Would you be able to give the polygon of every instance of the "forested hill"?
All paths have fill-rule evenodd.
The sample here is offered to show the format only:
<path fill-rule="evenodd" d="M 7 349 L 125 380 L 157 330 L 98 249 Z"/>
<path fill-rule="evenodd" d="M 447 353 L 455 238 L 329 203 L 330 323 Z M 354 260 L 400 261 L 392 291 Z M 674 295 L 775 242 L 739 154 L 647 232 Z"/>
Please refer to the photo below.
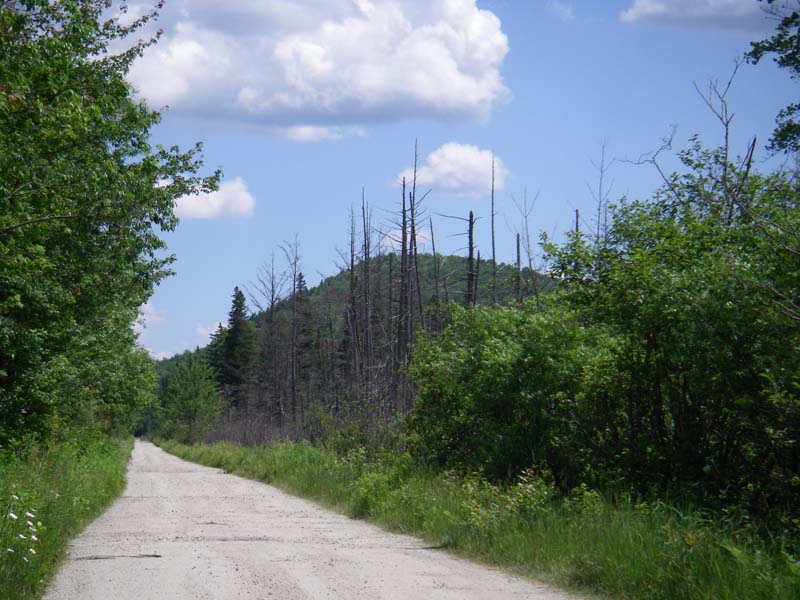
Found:
<path fill-rule="evenodd" d="M 449 304 L 517 304 L 555 289 L 555 281 L 527 267 L 499 263 L 494 274 L 491 261 L 477 258 L 471 262 L 463 256 L 419 254 L 404 267 L 401 254 L 391 253 L 361 259 L 308 289 L 303 272 L 280 272 L 268 264 L 246 288 L 246 293 L 236 288 L 227 326 L 219 328 L 208 346 L 156 362 L 162 385 L 177 390 L 174 373 L 191 367 L 204 373 L 199 375 L 215 381 L 222 390 L 223 418 L 212 435 L 245 442 L 278 437 L 317 437 L 335 421 L 362 422 L 367 432 L 377 420 L 384 424 L 411 404 L 413 392 L 404 374 L 409 349 L 419 330 L 437 331 Z M 186 427 L 185 415 L 162 419 L 162 427 Z M 189 425 L 198 436 L 209 428 L 198 423 Z M 198 372 L 186 377 L 198 378 Z"/>
<path fill-rule="evenodd" d="M 698 140 L 680 155 L 684 167 L 647 201 L 622 201 L 601 236 L 572 231 L 561 245 L 544 240 L 542 245 L 556 288 L 543 295 L 545 279 L 513 266 L 497 267 L 494 303 L 491 263 L 453 257 L 415 256 L 411 246 L 398 256 L 368 257 L 310 291 L 292 259 L 285 278 L 272 268 L 260 274 L 253 298 L 263 309 L 249 316 L 244 292 L 236 289 L 226 328 L 220 328 L 208 348 L 173 362 L 174 371 L 163 380 L 161 432 L 190 442 L 207 437 L 253 443 L 282 437 L 344 441 L 349 447 L 399 441 L 421 464 L 481 472 L 499 480 L 533 467 L 549 474 L 563 491 L 585 484 L 595 489 L 624 490 L 638 498 L 665 498 L 772 519 L 772 526 L 794 532 L 800 455 L 798 388 L 800 325 L 797 281 L 800 236 L 797 180 L 792 172 L 757 173 L 752 167 L 753 143 L 744 159 L 731 164 L 729 147 L 705 149 Z"/>

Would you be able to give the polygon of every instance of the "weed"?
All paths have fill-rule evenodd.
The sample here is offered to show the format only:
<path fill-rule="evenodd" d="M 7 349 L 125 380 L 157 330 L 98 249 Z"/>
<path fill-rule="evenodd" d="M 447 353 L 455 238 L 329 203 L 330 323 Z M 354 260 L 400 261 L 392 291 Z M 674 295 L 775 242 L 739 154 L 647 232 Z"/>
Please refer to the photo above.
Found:
<path fill-rule="evenodd" d="M 23 600 L 40 597 L 46 584 L 57 568 L 68 541 L 105 508 L 124 488 L 126 463 L 132 447 L 132 440 L 117 441 L 94 434 L 74 433 L 58 443 L 52 442 L 46 446 L 34 446 L 23 450 L 0 452 L 0 551 L 0 598 Z"/>
<path fill-rule="evenodd" d="M 167 441 L 162 447 L 184 458 L 266 480 L 290 492 L 308 497 L 355 516 L 367 518 L 391 529 L 414 534 L 439 547 L 525 575 L 581 591 L 617 598 L 651 599 L 794 600 L 800 596 L 800 562 L 779 547 L 768 546 L 746 530 L 736 532 L 694 510 L 678 510 L 661 502 L 634 504 L 629 498 L 607 498 L 583 484 L 565 495 L 558 494 L 548 475 L 526 470 L 508 485 L 496 486 L 480 474 L 434 473 L 417 467 L 406 454 L 371 454 L 361 447 L 347 448 L 342 455 L 305 443 L 252 448 L 226 444 L 186 446 Z"/>

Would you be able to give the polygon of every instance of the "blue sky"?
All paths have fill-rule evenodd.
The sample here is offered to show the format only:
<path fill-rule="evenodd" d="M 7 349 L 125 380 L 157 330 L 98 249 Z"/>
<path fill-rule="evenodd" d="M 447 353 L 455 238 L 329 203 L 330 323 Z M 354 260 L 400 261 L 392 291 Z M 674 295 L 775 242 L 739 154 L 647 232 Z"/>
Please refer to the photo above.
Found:
<path fill-rule="evenodd" d="M 708 145 L 720 144 L 723 131 L 692 85 L 706 88 L 710 77 L 725 82 L 751 40 L 763 38 L 772 28 L 755 0 L 561 0 L 240 0 L 228 4 L 211 0 L 173 0 L 165 5 L 159 24 L 165 35 L 131 71 L 132 83 L 155 108 L 169 107 L 153 136 L 156 143 L 189 145 L 202 139 L 208 170 L 221 166 L 225 175 L 220 193 L 181 200 L 176 208 L 183 219 L 176 232 L 164 236 L 176 257 L 175 276 L 163 282 L 143 310 L 142 344 L 158 358 L 205 344 L 216 323 L 226 319 L 234 286 L 247 286 L 274 250 L 280 266 L 279 244 L 298 236 L 304 274 L 311 284 L 338 270 L 338 250 L 347 244 L 350 205 L 359 205 L 363 186 L 377 227 L 388 230 L 401 198 L 397 178 L 413 164 L 414 139 L 418 139 L 421 187 L 432 190 L 424 205 L 436 227 L 437 251 L 462 253 L 461 223 L 435 216 L 441 214 L 465 216 L 472 209 L 480 217 L 477 243 L 484 256 L 489 254 L 489 196 L 492 152 L 497 160 L 498 257 L 510 261 L 520 220 L 514 200 L 537 197 L 530 225 L 557 237 L 570 227 L 578 208 L 591 229 L 598 164 L 604 141 L 607 159 L 615 159 L 607 174 L 611 197 L 647 198 L 661 181 L 653 167 L 625 162 L 657 148 L 674 125 L 674 149 L 662 159 L 667 170 L 678 168 L 673 155 L 696 133 Z M 727 97 L 734 116 L 732 145 L 740 153 L 753 134 L 766 143 L 778 109 L 796 99 L 797 84 L 767 60 L 758 66 L 742 65 Z M 769 158 L 760 143 L 761 170 L 774 167 L 781 157 Z M 133 3 L 129 15 L 144 9 Z"/>

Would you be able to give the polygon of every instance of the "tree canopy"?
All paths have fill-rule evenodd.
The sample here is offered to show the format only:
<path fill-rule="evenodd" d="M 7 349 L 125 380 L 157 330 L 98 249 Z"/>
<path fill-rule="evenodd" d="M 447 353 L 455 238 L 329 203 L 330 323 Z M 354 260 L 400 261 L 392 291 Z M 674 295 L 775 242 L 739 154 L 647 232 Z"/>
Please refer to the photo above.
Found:
<path fill-rule="evenodd" d="M 131 64 L 156 37 L 125 43 L 157 14 L 149 13 L 127 25 L 104 16 L 112 3 L 104 0 L 76 0 L 70 1 L 26 0 L 0 4 L 0 273 L 0 443 L 20 435 L 45 433 L 64 420 L 94 421 L 100 415 L 109 427 L 125 426 L 148 396 L 152 379 L 144 350 L 137 350 L 132 325 L 155 285 L 168 274 L 171 260 L 158 233 L 175 228 L 174 202 L 181 195 L 214 189 L 220 175 L 199 176 L 201 143 L 187 150 L 150 144 L 150 131 L 161 117 L 137 99 L 125 77 Z"/>
<path fill-rule="evenodd" d="M 779 20 L 775 33 L 770 38 L 752 43 L 752 48 L 747 57 L 752 63 L 757 63 L 767 54 L 774 55 L 775 62 L 782 68 L 788 69 L 792 78 L 800 78 L 800 9 L 800 5 L 794 0 L 788 2 L 771 0 L 758 0 L 765 4 L 765 10 Z M 800 112 L 800 104 L 792 103 L 780 111 L 777 117 L 777 125 L 770 142 L 770 147 L 774 150 L 795 152 L 800 150 L 800 123 L 796 120 Z"/>

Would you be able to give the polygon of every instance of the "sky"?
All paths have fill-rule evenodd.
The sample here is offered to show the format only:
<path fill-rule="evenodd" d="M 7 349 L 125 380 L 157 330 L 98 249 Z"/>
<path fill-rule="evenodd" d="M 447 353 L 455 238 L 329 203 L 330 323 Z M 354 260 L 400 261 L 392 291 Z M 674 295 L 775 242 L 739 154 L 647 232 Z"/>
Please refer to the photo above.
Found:
<path fill-rule="evenodd" d="M 349 210 L 359 209 L 363 190 L 376 228 L 389 233 L 401 201 L 400 177 L 410 175 L 417 143 L 419 186 L 435 231 L 438 252 L 465 253 L 464 222 L 443 215 L 466 217 L 471 209 L 478 218 L 476 242 L 484 257 L 490 255 L 490 200 L 492 160 L 495 166 L 498 259 L 513 261 L 515 232 L 521 228 L 520 203 L 533 205 L 529 227 L 558 239 L 573 225 L 577 208 L 584 230 L 594 231 L 600 162 L 605 147 L 607 199 L 648 199 L 662 179 L 652 165 L 636 163 L 674 131 L 671 148 L 658 156 L 667 172 L 680 168 L 675 154 L 696 134 L 709 147 L 722 143 L 723 128 L 699 95 L 716 79 L 723 88 L 751 41 L 767 37 L 774 27 L 755 0 L 238 0 L 168 0 L 156 25 L 164 32 L 128 75 L 138 95 L 164 114 L 153 134 L 154 143 L 188 146 L 202 140 L 207 173 L 219 167 L 225 174 L 218 192 L 178 200 L 179 227 L 163 236 L 176 259 L 174 276 L 163 281 L 142 310 L 139 342 L 158 359 L 206 344 L 217 323 L 226 321 L 235 285 L 250 290 L 260 268 L 273 254 L 282 268 L 281 244 L 298 238 L 302 271 L 310 285 L 340 270 L 340 252 L 349 242 Z M 742 154 L 754 134 L 758 139 L 757 168 L 771 170 L 783 159 L 764 150 L 780 108 L 796 100 L 798 84 L 769 60 L 740 66 L 727 96 L 733 118 L 731 142 L 733 154 Z M 131 1 L 126 19 L 142 14 L 148 5 Z"/>

